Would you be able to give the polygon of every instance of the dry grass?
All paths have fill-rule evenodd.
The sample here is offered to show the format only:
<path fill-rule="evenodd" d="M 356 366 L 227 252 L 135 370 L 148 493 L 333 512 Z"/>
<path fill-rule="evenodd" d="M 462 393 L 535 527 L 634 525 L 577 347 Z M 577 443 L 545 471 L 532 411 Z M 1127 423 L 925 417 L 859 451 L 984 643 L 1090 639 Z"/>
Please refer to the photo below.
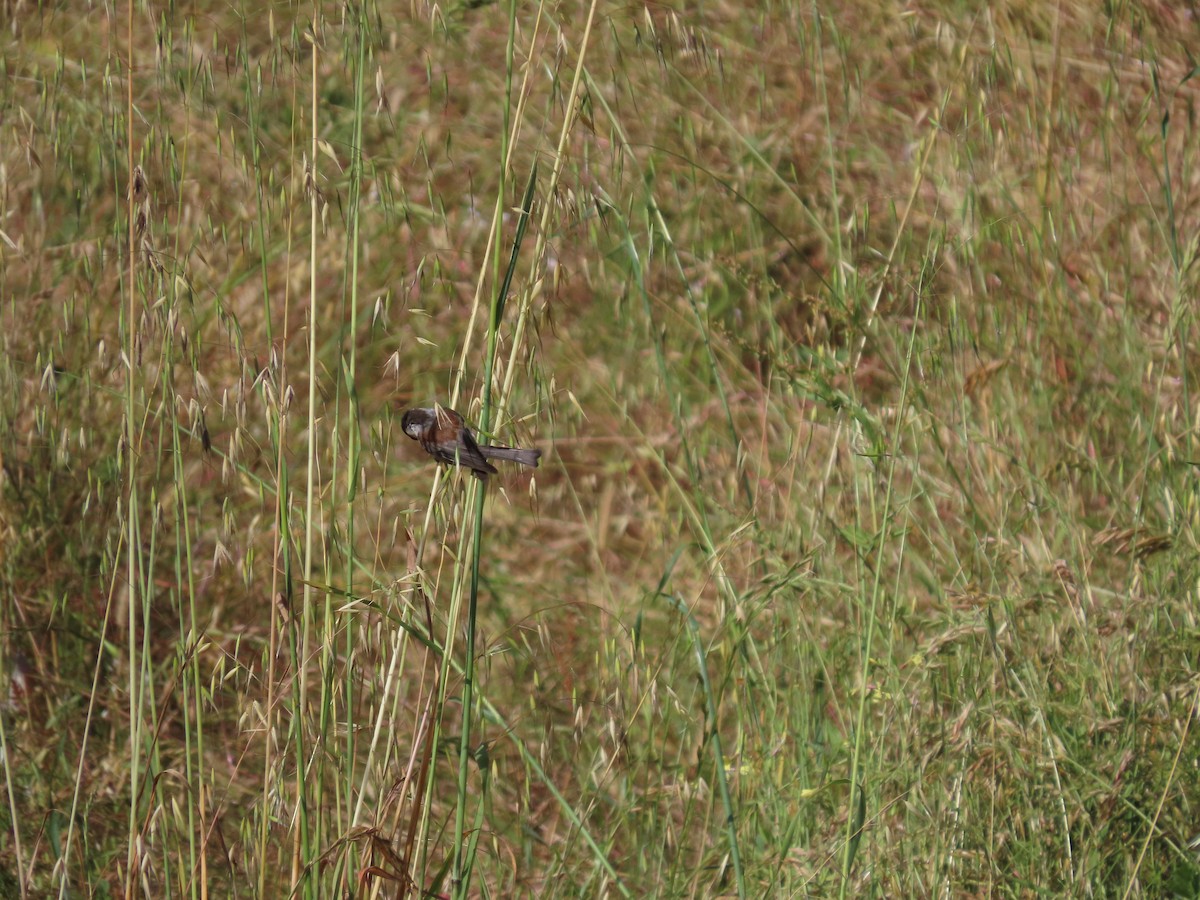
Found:
<path fill-rule="evenodd" d="M 0 341 L 0 665 L 11 686 L 0 732 L 7 776 L 0 848 L 0 896 L 178 895 L 767 896 L 1195 896 L 1197 678 L 1194 298 L 1198 184 L 1191 70 L 1197 11 L 1173 4 L 843 5 L 835 11 L 788 3 L 600 6 L 585 49 L 586 5 L 520 6 L 509 43 L 508 5 L 321 7 L 200 7 L 134 10 L 131 84 L 125 7 L 46 8 L 0 5 Z M 546 451 L 537 475 L 506 469 L 487 491 L 477 608 L 468 600 L 475 509 L 470 481 L 437 471 L 399 429 L 399 411 L 440 399 L 479 421 L 490 304 L 509 262 L 523 189 L 536 162 L 535 202 L 496 339 L 496 437 Z M 129 280 L 127 128 L 147 189 L 145 236 Z M 468 635 L 476 648 L 472 709 L 461 704 Z"/>

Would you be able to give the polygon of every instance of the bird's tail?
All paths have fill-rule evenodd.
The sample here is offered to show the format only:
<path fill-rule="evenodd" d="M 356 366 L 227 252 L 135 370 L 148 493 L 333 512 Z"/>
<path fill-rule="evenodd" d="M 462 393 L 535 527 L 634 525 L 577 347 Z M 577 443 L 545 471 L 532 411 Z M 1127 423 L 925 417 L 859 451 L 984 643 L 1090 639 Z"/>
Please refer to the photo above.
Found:
<path fill-rule="evenodd" d="M 542 453 L 537 449 L 522 449 L 493 446 L 481 446 L 480 450 L 487 459 L 496 459 L 515 462 L 530 467 L 537 467 Z"/>

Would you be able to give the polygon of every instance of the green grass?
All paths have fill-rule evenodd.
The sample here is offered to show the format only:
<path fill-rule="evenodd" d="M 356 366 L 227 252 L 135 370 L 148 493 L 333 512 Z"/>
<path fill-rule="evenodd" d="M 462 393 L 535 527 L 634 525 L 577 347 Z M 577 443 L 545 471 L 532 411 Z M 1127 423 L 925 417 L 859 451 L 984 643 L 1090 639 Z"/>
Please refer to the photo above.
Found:
<path fill-rule="evenodd" d="M 1195 15 L 1169 4 L 731 4 L 425 4 L 0 7 L 0 673 L 0 755 L 0 896 L 1159 897 L 1200 895 L 1197 652 L 1196 254 Z M 399 429 L 401 411 L 437 400 L 458 409 L 495 440 L 544 450 L 536 474 L 509 466 L 486 486 L 435 466 Z"/>

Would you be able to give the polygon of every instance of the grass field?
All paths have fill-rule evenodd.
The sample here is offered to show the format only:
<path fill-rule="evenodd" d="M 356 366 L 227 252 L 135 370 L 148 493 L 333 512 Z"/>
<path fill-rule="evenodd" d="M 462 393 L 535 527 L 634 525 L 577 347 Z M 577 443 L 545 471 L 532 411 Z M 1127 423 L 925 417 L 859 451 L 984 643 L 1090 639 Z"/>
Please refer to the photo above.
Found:
<path fill-rule="evenodd" d="M 1200 228 L 1199 9 L 1186 2 L 685 3 L 46 3 L 0 0 L 0 812 L 0 897 L 1200 897 L 1200 484 L 1197 253 Z M 402 411 L 436 402 L 457 409 L 491 441 L 543 450 L 537 472 L 504 463 L 486 483 L 433 463 L 400 429 Z"/>

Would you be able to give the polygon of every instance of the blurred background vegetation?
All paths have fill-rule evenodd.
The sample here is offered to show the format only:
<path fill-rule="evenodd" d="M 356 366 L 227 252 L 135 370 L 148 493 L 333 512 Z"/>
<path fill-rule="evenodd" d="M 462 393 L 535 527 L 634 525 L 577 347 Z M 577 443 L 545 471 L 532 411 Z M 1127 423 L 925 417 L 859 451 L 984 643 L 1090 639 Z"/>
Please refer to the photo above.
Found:
<path fill-rule="evenodd" d="M 1196 335 L 1198 12 L 1189 2 L 634 2 L 62 3 L 0 0 L 0 755 L 0 896 L 1200 897 L 1197 561 Z M 537 472 L 506 466 L 487 486 L 436 467 L 398 427 L 406 407 L 451 404 L 500 442 L 543 449 Z"/>

